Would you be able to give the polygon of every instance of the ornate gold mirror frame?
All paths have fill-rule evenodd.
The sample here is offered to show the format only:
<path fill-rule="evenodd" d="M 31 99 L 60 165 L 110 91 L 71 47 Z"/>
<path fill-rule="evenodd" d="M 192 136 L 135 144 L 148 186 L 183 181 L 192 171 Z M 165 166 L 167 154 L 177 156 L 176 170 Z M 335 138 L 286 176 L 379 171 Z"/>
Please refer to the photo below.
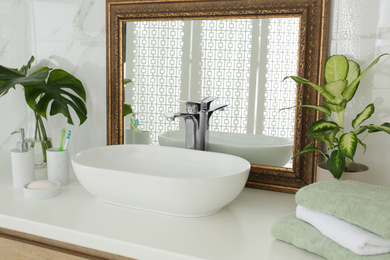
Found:
<path fill-rule="evenodd" d="M 124 94 L 123 81 L 124 77 L 123 68 L 125 39 L 124 34 L 125 22 L 141 20 L 173 20 L 196 19 L 268 18 L 277 17 L 300 17 L 300 33 L 297 75 L 304 77 L 313 82 L 321 83 L 323 79 L 322 71 L 327 57 L 330 0 L 208 0 L 106 0 L 107 38 L 107 145 L 123 144 L 124 134 L 124 119 L 123 114 Z M 315 181 L 315 168 L 317 160 L 312 154 L 294 158 L 292 168 L 287 168 L 252 164 L 250 176 L 247 183 L 247 187 L 257 188 L 294 193 L 300 188 Z M 308 128 L 319 116 L 318 112 L 304 108 L 296 108 L 294 147 L 294 154 L 306 146 L 310 141 L 307 137 Z M 321 100 L 316 91 L 307 86 L 297 85 L 297 100 L 296 105 L 307 104 L 318 105 Z"/>

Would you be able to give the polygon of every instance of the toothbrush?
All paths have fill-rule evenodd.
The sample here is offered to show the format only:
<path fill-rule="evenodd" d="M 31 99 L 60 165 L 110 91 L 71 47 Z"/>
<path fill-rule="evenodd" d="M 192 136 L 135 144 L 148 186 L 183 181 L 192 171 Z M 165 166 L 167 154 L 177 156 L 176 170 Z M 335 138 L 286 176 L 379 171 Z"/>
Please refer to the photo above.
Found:
<path fill-rule="evenodd" d="M 71 130 L 69 130 L 67 136 L 66 137 L 65 144 L 63 149 L 66 150 L 67 150 L 68 141 L 69 141 L 71 134 Z"/>
<path fill-rule="evenodd" d="M 133 114 L 132 112 L 130 119 L 131 125 L 134 131 L 137 132 L 138 132 L 137 127 L 134 123 Z"/>
<path fill-rule="evenodd" d="M 66 132 L 65 128 L 63 128 L 61 134 L 61 141 L 60 146 L 58 150 L 59 151 L 64 151 L 63 146 L 63 141 L 65 136 L 65 132 Z"/>

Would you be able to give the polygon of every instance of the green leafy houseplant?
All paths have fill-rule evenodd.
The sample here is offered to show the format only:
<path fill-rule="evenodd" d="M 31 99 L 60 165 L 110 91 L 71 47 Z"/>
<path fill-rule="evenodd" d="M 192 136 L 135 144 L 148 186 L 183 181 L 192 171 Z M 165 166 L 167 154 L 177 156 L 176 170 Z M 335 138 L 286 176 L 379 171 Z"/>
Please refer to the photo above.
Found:
<path fill-rule="evenodd" d="M 375 109 L 374 104 L 370 104 L 357 115 L 352 122 L 352 130 L 347 133 L 344 124 L 345 110 L 348 102 L 352 100 L 358 88 L 361 79 L 379 60 L 383 56 L 389 54 L 382 54 L 377 58 L 361 73 L 359 64 L 354 61 L 348 59 L 342 55 L 337 55 L 329 57 L 325 66 L 324 73 L 326 84 L 323 86 L 318 85 L 306 79 L 295 76 L 288 76 L 284 79 L 289 78 L 293 79 L 296 83 L 309 85 L 317 90 L 324 98 L 323 105 L 319 106 L 311 105 L 303 105 L 299 106 L 314 109 L 321 112 L 327 116 L 327 119 L 321 119 L 311 124 L 308 135 L 315 140 L 309 144 L 301 151 L 295 154 L 293 158 L 309 152 L 317 151 L 326 158 L 328 169 L 336 179 L 340 179 L 343 172 L 347 172 L 355 154 L 358 144 L 362 146 L 365 153 L 366 145 L 363 141 L 368 134 L 382 131 L 390 134 L 390 123 L 386 122 L 379 126 L 371 124 L 365 125 L 361 124 L 373 115 Z M 329 154 L 314 146 L 316 141 L 320 141 L 326 144 L 329 150 Z"/>
<path fill-rule="evenodd" d="M 50 116 L 62 113 L 67 119 L 67 123 L 74 125 L 69 108 L 72 108 L 80 120 L 80 125 L 84 123 L 87 118 L 86 99 L 86 92 L 81 82 L 76 78 L 67 72 L 61 69 L 54 69 L 44 66 L 31 73 L 28 72 L 35 59 L 33 55 L 27 64 L 18 69 L 10 68 L 0 65 L 0 97 L 8 93 L 9 90 L 18 84 L 22 85 L 24 89 L 25 99 L 28 105 L 34 112 L 36 123 L 35 135 L 31 145 L 33 148 L 35 140 L 41 140 L 44 161 L 46 161 L 46 150 L 52 147 L 51 141 L 48 137 L 43 122 L 42 117 L 47 118 L 47 111 L 50 106 Z"/>

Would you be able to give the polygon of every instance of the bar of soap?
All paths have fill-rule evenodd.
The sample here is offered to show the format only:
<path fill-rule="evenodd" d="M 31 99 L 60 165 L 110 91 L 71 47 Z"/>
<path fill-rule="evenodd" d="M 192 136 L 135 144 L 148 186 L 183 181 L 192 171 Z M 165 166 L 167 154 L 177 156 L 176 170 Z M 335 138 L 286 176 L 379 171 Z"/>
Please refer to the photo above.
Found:
<path fill-rule="evenodd" d="M 24 195 L 26 198 L 33 199 L 46 199 L 51 198 L 57 196 L 60 192 L 60 184 L 58 181 L 50 180 L 39 180 L 24 185 L 23 190 Z"/>
<path fill-rule="evenodd" d="M 52 188 L 57 186 L 52 182 L 48 181 L 34 181 L 27 185 L 27 189 L 40 190 Z"/>

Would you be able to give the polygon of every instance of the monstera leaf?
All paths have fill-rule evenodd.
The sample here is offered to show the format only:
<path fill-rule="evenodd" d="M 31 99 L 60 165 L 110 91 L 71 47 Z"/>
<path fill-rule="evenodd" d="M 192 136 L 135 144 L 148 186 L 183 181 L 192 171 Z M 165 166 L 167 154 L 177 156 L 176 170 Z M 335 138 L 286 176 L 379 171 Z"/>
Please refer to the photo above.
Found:
<path fill-rule="evenodd" d="M 47 118 L 47 111 L 50 104 L 50 115 L 52 116 L 61 113 L 66 117 L 69 124 L 74 124 L 69 110 L 69 106 L 75 111 L 80 121 L 80 126 L 87 118 L 87 110 L 85 105 L 86 97 L 86 92 L 81 82 L 76 78 L 64 70 L 56 69 L 50 72 L 47 82 L 40 82 L 36 84 L 23 84 L 25 88 L 25 97 L 28 105 L 44 118 Z"/>
<path fill-rule="evenodd" d="M 36 84 L 42 82 L 44 82 L 48 75 L 50 70 L 48 67 L 43 67 L 34 73 L 28 76 L 23 72 L 18 70 L 5 67 L 0 65 L 0 96 L 7 94 L 10 89 L 15 87 L 16 84 L 22 84 L 20 85 L 31 84 Z M 22 70 L 24 66 L 23 65 Z"/>
<path fill-rule="evenodd" d="M 126 116 L 132 113 L 132 108 L 130 104 L 124 104 L 124 116 Z"/>
<path fill-rule="evenodd" d="M 64 70 L 58 69 L 52 69 L 44 66 L 32 73 L 27 74 L 35 58 L 32 56 L 26 65 L 22 66 L 20 70 L 5 67 L 0 65 L 0 96 L 7 94 L 9 90 L 19 84 L 23 86 L 25 91 L 25 98 L 28 105 L 38 114 L 46 118 L 47 111 L 50 106 L 50 115 L 62 114 L 66 117 L 69 124 L 73 124 L 73 120 L 70 113 L 69 108 L 73 109 L 79 118 L 80 124 L 84 123 L 87 118 L 87 110 L 85 105 L 86 99 L 86 92 L 81 82 L 76 78 Z"/>

